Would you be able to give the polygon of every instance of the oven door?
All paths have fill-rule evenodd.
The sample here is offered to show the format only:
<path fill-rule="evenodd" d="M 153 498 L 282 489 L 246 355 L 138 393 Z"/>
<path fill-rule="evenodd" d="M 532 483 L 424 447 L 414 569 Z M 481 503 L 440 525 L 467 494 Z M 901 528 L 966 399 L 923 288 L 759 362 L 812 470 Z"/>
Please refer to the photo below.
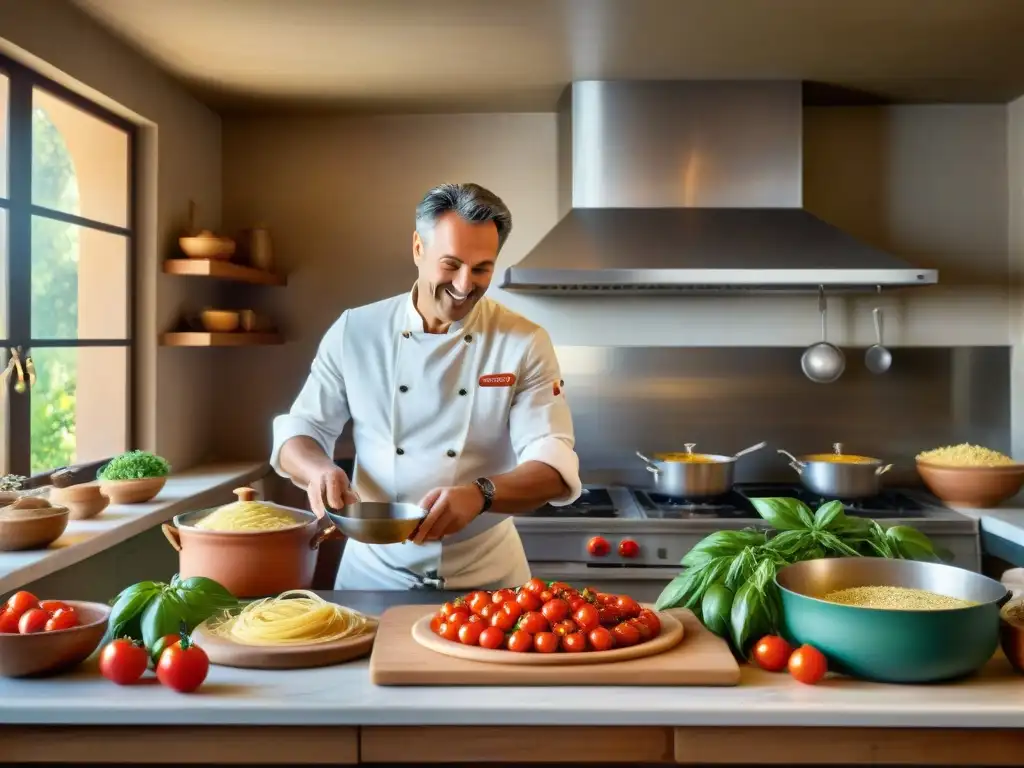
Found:
<path fill-rule="evenodd" d="M 530 567 L 533 576 L 549 581 L 563 581 L 575 587 L 592 586 L 603 592 L 628 595 L 641 602 L 654 603 L 668 583 L 682 572 L 682 567 L 645 566 L 627 567 L 595 567 L 582 563 L 550 562 L 531 562 Z"/>

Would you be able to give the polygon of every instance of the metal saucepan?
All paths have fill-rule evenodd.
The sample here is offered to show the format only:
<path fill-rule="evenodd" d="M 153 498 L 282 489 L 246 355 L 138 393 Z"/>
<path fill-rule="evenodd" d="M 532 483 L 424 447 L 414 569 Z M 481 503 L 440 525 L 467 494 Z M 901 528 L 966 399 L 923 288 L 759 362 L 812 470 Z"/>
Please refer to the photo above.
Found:
<path fill-rule="evenodd" d="M 327 515 L 332 523 L 346 536 L 359 542 L 371 544 L 389 544 L 402 542 L 409 539 L 426 516 L 427 512 L 416 504 L 406 503 L 372 502 L 359 502 L 344 506 L 339 510 L 326 509 Z"/>
<path fill-rule="evenodd" d="M 834 443 L 834 453 L 815 454 L 796 457 L 781 448 L 777 452 L 790 458 L 790 466 L 799 474 L 802 483 L 807 489 L 824 497 L 843 499 L 867 498 L 878 495 L 881 490 L 881 476 L 892 468 L 892 464 L 883 464 L 882 460 L 876 458 L 843 453 L 842 443 Z"/>
<path fill-rule="evenodd" d="M 893 683 L 925 683 L 957 678 L 975 672 L 989 661 L 999 644 L 1000 608 L 1011 596 L 1001 583 L 975 572 L 949 565 L 909 560 L 866 557 L 813 559 L 782 568 L 775 580 L 781 591 L 783 635 L 797 644 L 810 644 L 826 655 L 831 669 L 864 678 Z M 975 603 L 969 606 L 933 610 L 881 609 L 838 604 L 821 599 L 830 592 L 863 586 L 888 586 L 922 590 Z"/>
<path fill-rule="evenodd" d="M 735 460 L 742 456 L 764 448 L 768 443 L 762 442 L 745 449 L 732 456 L 697 453 L 692 452 L 695 444 L 685 444 L 686 451 L 682 453 L 660 453 L 651 458 L 637 450 L 636 455 L 644 461 L 647 469 L 654 477 L 655 487 L 659 493 L 678 498 L 702 498 L 723 495 L 732 489 Z"/>

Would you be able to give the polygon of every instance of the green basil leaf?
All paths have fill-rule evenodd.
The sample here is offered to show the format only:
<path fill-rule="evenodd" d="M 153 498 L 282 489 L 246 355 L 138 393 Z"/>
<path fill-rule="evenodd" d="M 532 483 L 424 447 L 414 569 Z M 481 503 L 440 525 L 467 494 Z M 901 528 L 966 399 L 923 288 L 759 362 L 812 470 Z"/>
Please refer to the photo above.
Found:
<path fill-rule="evenodd" d="M 799 530 L 805 530 L 813 527 L 814 519 L 808 507 L 802 502 L 796 499 L 772 497 L 750 499 L 759 515 L 778 531 Z"/>
<path fill-rule="evenodd" d="M 769 632 L 771 627 L 768 605 L 764 592 L 759 590 L 754 580 L 743 585 L 735 595 L 730 614 L 730 634 L 734 650 L 741 657 L 746 658 L 750 644 Z"/>
<path fill-rule="evenodd" d="M 828 530 L 833 523 L 838 521 L 845 516 L 843 504 L 838 499 L 821 505 L 814 514 L 814 527 L 818 530 Z"/>
<path fill-rule="evenodd" d="M 677 576 L 665 587 L 655 603 L 655 609 L 660 611 L 669 609 L 682 607 L 688 602 L 699 586 L 699 581 L 701 574 L 701 568 L 688 568 Z"/>
<path fill-rule="evenodd" d="M 906 544 L 913 546 L 917 550 L 928 552 L 930 556 L 935 554 L 932 542 L 927 536 L 916 529 L 909 526 L 899 525 L 895 525 L 890 527 L 886 532 L 886 537 L 891 540 L 896 542 L 901 545 Z"/>
<path fill-rule="evenodd" d="M 734 596 L 732 591 L 723 584 L 717 583 L 711 585 L 704 595 L 701 604 L 701 620 L 705 627 L 718 636 L 726 636 L 729 630 L 731 613 Z"/>
<path fill-rule="evenodd" d="M 161 593 L 163 587 L 160 583 L 148 581 L 133 585 L 125 589 L 115 598 L 102 644 L 106 643 L 113 639 L 124 636 L 130 636 L 134 639 L 142 639 L 129 633 L 136 626 L 132 623 L 139 618 L 148 604 Z"/>
<path fill-rule="evenodd" d="M 154 648 L 158 640 L 166 635 L 178 634 L 184 608 L 173 590 L 169 589 L 162 593 L 148 604 L 141 617 L 141 623 L 142 641 L 147 649 Z"/>
<path fill-rule="evenodd" d="M 823 547 L 837 555 L 852 557 L 859 556 L 859 553 L 852 547 L 843 542 L 840 538 L 828 531 L 817 531 L 815 535 L 817 539 Z"/>
<path fill-rule="evenodd" d="M 726 572 L 724 578 L 724 584 L 730 591 L 735 592 L 742 584 L 750 579 L 757 565 L 757 561 L 752 547 L 747 547 L 739 554 L 734 558 Z"/>
<path fill-rule="evenodd" d="M 747 546 L 754 546 L 765 543 L 765 533 L 754 530 L 727 531 L 714 532 L 703 539 L 694 546 L 681 561 L 681 565 L 688 567 L 693 567 L 702 565 L 714 558 L 725 556 L 735 556 Z"/>

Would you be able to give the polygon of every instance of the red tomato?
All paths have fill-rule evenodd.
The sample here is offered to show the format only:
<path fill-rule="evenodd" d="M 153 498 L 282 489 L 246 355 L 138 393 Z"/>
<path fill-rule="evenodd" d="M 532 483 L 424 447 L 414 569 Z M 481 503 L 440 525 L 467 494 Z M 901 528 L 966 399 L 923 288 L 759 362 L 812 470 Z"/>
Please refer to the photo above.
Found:
<path fill-rule="evenodd" d="M 641 607 L 637 601 L 630 597 L 625 595 L 619 595 L 614 605 L 627 617 L 632 618 L 637 617 L 641 611 Z"/>
<path fill-rule="evenodd" d="M 588 634 L 589 645 L 596 651 L 603 651 L 610 650 L 614 645 L 614 640 L 612 634 L 607 628 L 602 627 L 598 627 L 591 630 Z"/>
<path fill-rule="evenodd" d="M 551 629 L 553 633 L 561 637 L 577 632 L 578 628 L 574 621 L 570 619 L 566 619 L 564 620 L 553 624 Z"/>
<path fill-rule="evenodd" d="M 14 634 L 18 633 L 18 624 L 19 616 L 5 608 L 0 613 L 0 634 Z"/>
<path fill-rule="evenodd" d="M 78 625 L 78 618 L 76 613 L 70 609 L 58 609 L 48 620 L 45 625 L 45 631 L 49 632 L 72 628 Z"/>
<path fill-rule="evenodd" d="M 459 628 L 468 621 L 468 613 L 457 612 L 447 617 L 446 624 L 453 625 L 457 628 Z"/>
<path fill-rule="evenodd" d="M 28 634 L 41 632 L 45 630 L 46 625 L 50 618 L 50 614 L 43 610 L 38 608 L 31 608 L 21 615 L 18 626 L 20 634 Z"/>
<path fill-rule="evenodd" d="M 459 625 L 453 622 L 443 622 L 440 627 L 438 633 L 441 637 L 447 640 L 454 641 L 458 640 Z"/>
<path fill-rule="evenodd" d="M 489 621 L 494 614 L 499 610 L 499 605 L 492 603 L 486 605 L 480 610 L 479 614 L 484 620 Z"/>
<path fill-rule="evenodd" d="M 490 622 L 491 626 L 498 628 L 503 632 L 510 632 L 516 624 L 516 619 L 507 612 L 500 610 L 493 613 Z"/>
<path fill-rule="evenodd" d="M 512 633 L 509 637 L 507 643 L 508 650 L 514 652 L 527 652 L 532 650 L 534 642 L 533 637 L 524 631 L 519 630 Z"/>
<path fill-rule="evenodd" d="M 487 622 L 479 615 L 474 614 L 469 616 L 465 623 L 468 624 L 480 624 L 484 627 L 487 627 Z"/>
<path fill-rule="evenodd" d="M 500 589 L 493 593 L 492 598 L 492 602 L 500 605 L 501 604 L 510 601 L 514 601 L 516 598 L 516 594 L 513 590 L 505 588 L 506 589 Z"/>
<path fill-rule="evenodd" d="M 657 637 L 661 631 L 661 624 L 659 616 L 654 611 L 645 608 L 641 610 L 638 620 L 645 622 L 650 630 L 651 637 Z"/>
<path fill-rule="evenodd" d="M 12 595 L 8 600 L 6 606 L 8 611 L 13 613 L 18 618 L 28 610 L 38 607 L 38 600 L 32 593 L 25 591 L 19 591 Z"/>
<path fill-rule="evenodd" d="M 136 682 L 144 673 L 150 661 L 146 650 L 129 639 L 122 638 L 114 640 L 104 647 L 100 654 L 99 665 L 101 674 L 108 679 L 120 685 L 126 685 Z"/>
<path fill-rule="evenodd" d="M 433 616 L 430 623 L 430 630 L 436 634 L 440 634 L 440 627 L 444 622 L 443 618 L 440 614 L 436 614 L 438 615 Z"/>
<path fill-rule="evenodd" d="M 573 619 L 582 631 L 589 631 L 599 626 L 600 622 L 598 609 L 592 605 L 588 604 L 584 602 L 573 614 Z"/>
<path fill-rule="evenodd" d="M 468 605 L 473 613 L 480 614 L 484 606 L 491 604 L 491 597 L 486 591 L 478 590 L 469 594 L 466 599 Z"/>
<path fill-rule="evenodd" d="M 771 634 L 760 639 L 754 648 L 753 657 L 758 666 L 767 671 L 778 672 L 786 668 L 788 662 L 793 649 L 783 638 Z"/>
<path fill-rule="evenodd" d="M 498 649 L 503 645 L 505 638 L 504 633 L 498 628 L 492 626 L 484 628 L 479 638 L 479 645 L 484 648 L 493 649 Z"/>
<path fill-rule="evenodd" d="M 608 594 L 610 593 L 597 592 L 596 595 L 598 602 L 602 605 L 614 605 L 618 599 L 618 595 Z"/>
<path fill-rule="evenodd" d="M 616 647 L 626 647 L 638 644 L 641 638 L 639 630 L 634 626 L 625 622 L 616 625 L 611 631 Z"/>
<path fill-rule="evenodd" d="M 459 641 L 464 645 L 474 646 L 479 644 L 481 634 L 486 626 L 481 622 L 475 622 L 469 621 L 459 627 L 458 636 Z"/>
<path fill-rule="evenodd" d="M 542 606 L 541 612 L 550 623 L 554 624 L 563 620 L 569 616 L 570 610 L 569 602 L 561 598 L 553 598 Z"/>
<path fill-rule="evenodd" d="M 538 595 L 527 591 L 522 591 L 517 595 L 516 602 L 524 612 L 533 611 L 537 611 L 541 608 L 542 603 Z"/>
<path fill-rule="evenodd" d="M 545 589 L 538 595 L 543 603 L 547 603 L 554 598 L 553 592 L 549 589 Z"/>
<path fill-rule="evenodd" d="M 519 622 L 519 628 L 531 634 L 535 634 L 549 631 L 549 623 L 540 612 L 532 611 L 524 614 Z"/>
<path fill-rule="evenodd" d="M 547 583 L 538 578 L 532 578 L 523 586 L 523 590 L 534 595 L 538 596 L 549 587 Z"/>
<path fill-rule="evenodd" d="M 809 645 L 804 644 L 797 649 L 788 658 L 788 669 L 793 678 L 802 683 L 811 685 L 816 683 L 824 677 L 827 671 L 827 660 L 821 652 Z"/>
<path fill-rule="evenodd" d="M 68 605 L 62 601 L 56 600 L 46 600 L 40 601 L 38 607 L 52 614 L 61 609 L 71 609 Z"/>
<path fill-rule="evenodd" d="M 457 614 L 467 615 L 470 613 L 470 609 L 460 600 L 456 602 L 446 602 L 440 610 L 442 615 L 447 618 Z"/>
<path fill-rule="evenodd" d="M 534 646 L 535 650 L 540 653 L 552 653 L 558 650 L 560 643 L 560 638 L 552 632 L 540 632 L 533 636 Z"/>
<path fill-rule="evenodd" d="M 624 622 L 637 629 L 640 638 L 640 642 L 645 642 L 651 638 L 651 631 L 649 626 L 643 621 L 638 618 L 631 619 L 628 619 Z"/>
<path fill-rule="evenodd" d="M 572 593 L 576 591 L 567 583 L 559 581 L 555 581 L 550 584 L 549 589 L 556 595 L 561 595 L 567 593 Z"/>
<path fill-rule="evenodd" d="M 502 603 L 500 607 L 501 612 L 505 613 L 517 620 L 522 615 L 523 610 L 515 600 Z"/>
<path fill-rule="evenodd" d="M 582 652 L 587 650 L 587 642 L 586 635 L 582 632 L 575 632 L 561 637 L 561 644 L 564 651 L 570 653 Z"/>
<path fill-rule="evenodd" d="M 182 693 L 195 692 L 206 679 L 209 668 L 209 660 L 206 653 L 199 647 L 191 643 L 190 639 L 186 637 L 178 643 L 167 648 L 160 657 L 156 670 L 157 679 L 164 685 Z"/>
<path fill-rule="evenodd" d="M 620 610 L 612 606 L 604 605 L 598 609 L 600 623 L 604 626 L 611 627 L 621 622 L 625 617 Z"/>

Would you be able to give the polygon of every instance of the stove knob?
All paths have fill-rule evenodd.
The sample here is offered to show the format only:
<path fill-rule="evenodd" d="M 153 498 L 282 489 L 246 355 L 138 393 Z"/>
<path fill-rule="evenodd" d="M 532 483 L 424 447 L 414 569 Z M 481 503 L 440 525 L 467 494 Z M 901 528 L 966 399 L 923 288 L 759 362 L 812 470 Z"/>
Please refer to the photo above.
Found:
<path fill-rule="evenodd" d="M 618 550 L 619 556 L 625 558 L 633 558 L 639 555 L 640 548 L 637 542 L 631 539 L 624 539 L 619 543 Z"/>
<path fill-rule="evenodd" d="M 598 557 L 606 556 L 610 551 L 610 544 L 604 537 L 596 536 L 588 540 L 587 549 L 590 555 Z"/>

